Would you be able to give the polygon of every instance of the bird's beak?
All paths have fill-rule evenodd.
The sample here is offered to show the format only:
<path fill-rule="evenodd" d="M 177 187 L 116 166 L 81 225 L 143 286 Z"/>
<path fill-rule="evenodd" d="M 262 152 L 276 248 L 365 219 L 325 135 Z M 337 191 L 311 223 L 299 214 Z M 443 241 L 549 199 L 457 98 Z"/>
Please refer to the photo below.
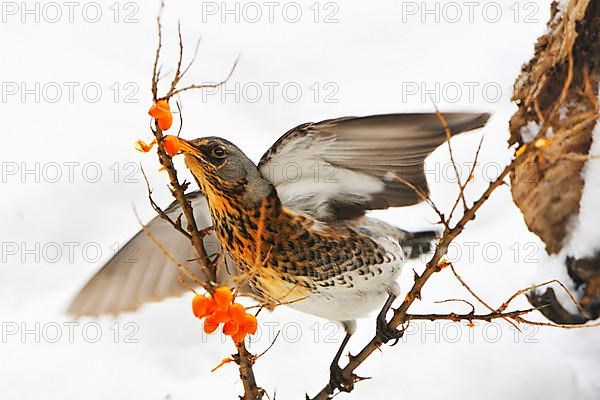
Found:
<path fill-rule="evenodd" d="M 192 173 L 196 178 L 203 176 L 204 172 L 204 167 L 203 154 L 193 144 L 188 141 L 184 139 L 179 138 L 179 152 L 184 155 L 186 165 Z"/>
<path fill-rule="evenodd" d="M 191 143 L 184 139 L 180 138 L 179 139 L 179 149 L 182 153 L 187 154 L 198 156 L 200 156 L 200 154 L 199 150 L 194 147 Z"/>

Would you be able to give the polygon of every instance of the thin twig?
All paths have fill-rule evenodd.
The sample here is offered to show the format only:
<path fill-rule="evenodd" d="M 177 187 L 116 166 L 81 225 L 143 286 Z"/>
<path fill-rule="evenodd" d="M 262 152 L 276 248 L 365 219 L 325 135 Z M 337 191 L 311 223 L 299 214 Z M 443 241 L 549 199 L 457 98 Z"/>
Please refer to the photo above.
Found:
<path fill-rule="evenodd" d="M 434 202 L 431 199 L 428 194 L 407 180 L 390 172 L 387 173 L 392 177 L 397 180 L 401 183 L 405 185 L 414 191 L 421 199 L 423 201 L 430 206 L 440 219 L 439 223 L 444 225 L 446 229 L 450 229 L 447 223 L 447 220 L 444 215 Z"/>
<path fill-rule="evenodd" d="M 158 64 L 160 56 L 162 45 L 162 35 L 161 18 L 164 7 L 164 2 L 165 1 L 161 0 L 159 11 L 157 18 L 158 43 L 157 45 L 153 67 L 152 78 L 152 91 L 153 99 L 156 100 L 158 90 L 157 85 L 159 80 L 159 76 L 160 72 L 158 68 Z"/>
<path fill-rule="evenodd" d="M 165 256 L 175 264 L 178 269 L 180 273 L 188 277 L 192 282 L 198 286 L 202 286 L 203 283 L 192 273 L 182 264 L 173 256 L 172 256 L 166 248 L 149 230 L 146 225 L 144 225 L 138 215 L 136 210 L 134 208 L 134 213 L 145 235 L 149 237 L 154 244 L 158 247 Z M 192 289 L 194 293 L 195 291 Z"/>
<path fill-rule="evenodd" d="M 455 173 L 455 175 L 459 189 L 459 197 L 462 201 L 464 209 L 467 210 L 467 205 L 461 181 L 460 175 L 457 164 L 455 160 L 452 147 L 451 140 L 452 133 L 443 114 L 439 110 L 434 101 L 433 104 L 437 116 L 444 130 L 446 137 L 446 141 L 452 166 Z"/>
<path fill-rule="evenodd" d="M 185 230 L 181 225 L 181 221 L 178 217 L 177 221 L 173 221 L 171 217 L 155 202 L 152 196 L 152 190 L 149 181 L 145 172 L 144 168 L 140 165 L 140 169 L 143 177 L 145 181 L 147 188 L 148 195 L 148 199 L 152 207 L 162 219 L 166 221 L 174 227 L 178 231 L 189 239 L 191 239 L 190 233 Z"/>
<path fill-rule="evenodd" d="M 438 320 L 448 320 L 456 322 L 463 320 L 471 321 L 476 320 L 480 320 L 489 322 L 495 319 L 504 319 L 515 318 L 529 313 L 538 309 L 536 308 L 529 308 L 529 309 L 506 312 L 491 312 L 487 314 L 476 314 L 472 313 L 464 314 L 451 313 L 447 314 L 407 314 L 406 317 L 408 321 L 415 320 L 427 320 L 431 321 Z"/>
<path fill-rule="evenodd" d="M 282 331 L 278 331 L 275 337 L 268 347 L 261 353 L 255 356 L 255 361 L 257 360 L 264 355 L 273 347 L 281 332 Z"/>
<path fill-rule="evenodd" d="M 566 286 L 561 282 L 556 279 L 554 279 L 541 283 L 532 285 L 526 288 L 520 290 L 516 292 L 504 303 L 495 311 L 503 312 L 513 300 L 517 297 L 527 292 L 535 289 L 553 284 L 557 284 L 562 288 L 569 298 L 572 303 L 576 306 L 581 314 L 589 319 L 593 319 L 579 304 Z"/>
<path fill-rule="evenodd" d="M 226 78 L 219 82 L 210 84 L 194 84 L 178 89 L 174 90 L 170 95 L 176 95 L 187 90 L 198 89 L 217 88 L 227 83 L 233 74 L 239 61 L 239 57 L 234 63 Z"/>
<path fill-rule="evenodd" d="M 464 303 L 470 306 L 471 307 L 471 311 L 470 314 L 474 314 L 475 312 L 475 306 L 470 302 L 466 300 L 462 299 L 444 299 L 446 300 L 436 301 L 433 303 L 437 304 L 441 304 L 451 302 L 459 302 Z"/>
<path fill-rule="evenodd" d="M 189 63 L 188 64 L 181 73 L 181 78 L 183 78 L 194 63 L 196 59 L 199 49 L 200 44 L 201 42 L 201 38 L 199 38 L 196 43 L 195 49 L 194 50 L 193 55 Z"/>
<path fill-rule="evenodd" d="M 484 138 L 483 134 L 480 140 L 475 154 L 473 163 L 468 176 L 464 183 L 460 185 L 460 196 L 457 197 L 448 217 L 448 221 L 451 221 L 455 211 L 462 197 L 464 200 L 464 193 L 467 187 L 472 180 L 478 160 L 480 152 Z"/>
<path fill-rule="evenodd" d="M 461 284 L 471 295 L 491 312 L 497 311 L 493 308 L 476 293 L 462 278 L 457 272 L 452 263 L 449 263 L 451 270 L 455 277 Z M 517 325 L 513 322 L 507 319 L 506 321 L 512 325 L 518 330 L 520 330 Z"/>

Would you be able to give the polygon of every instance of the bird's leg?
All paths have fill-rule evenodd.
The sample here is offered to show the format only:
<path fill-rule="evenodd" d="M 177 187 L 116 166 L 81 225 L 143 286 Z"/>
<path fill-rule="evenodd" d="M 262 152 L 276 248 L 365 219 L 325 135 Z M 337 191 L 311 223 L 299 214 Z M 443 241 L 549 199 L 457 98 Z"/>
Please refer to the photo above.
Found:
<path fill-rule="evenodd" d="M 387 313 L 390 309 L 393 303 L 397 296 L 394 292 L 390 291 L 388 294 L 388 297 L 383 307 L 377 316 L 376 333 L 381 339 L 384 344 L 393 339 L 396 341 L 392 345 L 397 344 L 398 340 L 403 336 L 404 330 L 393 329 L 389 327 L 388 323 L 386 319 Z"/>
<path fill-rule="evenodd" d="M 341 369 L 339 365 L 340 360 L 344 350 L 352 334 L 347 332 L 330 366 L 329 393 L 332 395 L 335 389 L 339 389 L 340 391 L 349 392 L 353 389 L 353 380 L 344 376 Z"/>

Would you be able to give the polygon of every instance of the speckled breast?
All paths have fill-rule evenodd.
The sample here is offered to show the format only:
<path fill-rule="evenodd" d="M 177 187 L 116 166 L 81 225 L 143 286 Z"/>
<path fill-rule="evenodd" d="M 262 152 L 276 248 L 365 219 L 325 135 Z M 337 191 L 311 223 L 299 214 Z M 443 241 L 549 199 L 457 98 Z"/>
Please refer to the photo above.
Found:
<path fill-rule="evenodd" d="M 326 292 L 330 289 L 355 289 L 359 283 L 382 274 L 384 265 L 394 262 L 396 258 L 394 254 L 387 251 L 382 246 L 362 232 L 342 222 L 327 224 L 316 221 L 309 216 L 296 213 L 281 207 L 277 199 L 266 199 L 259 207 L 243 208 L 238 205 L 221 203 L 219 207 L 211 209 L 216 232 L 234 261 L 246 274 L 250 284 L 255 290 L 271 301 L 278 303 L 294 302 L 312 294 Z"/>

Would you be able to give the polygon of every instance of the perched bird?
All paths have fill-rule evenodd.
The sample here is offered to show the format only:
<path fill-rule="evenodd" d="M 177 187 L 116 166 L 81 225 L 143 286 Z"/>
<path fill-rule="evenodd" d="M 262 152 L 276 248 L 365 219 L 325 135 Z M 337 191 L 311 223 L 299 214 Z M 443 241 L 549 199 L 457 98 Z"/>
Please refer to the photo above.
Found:
<path fill-rule="evenodd" d="M 242 293 L 273 304 L 284 303 L 298 310 L 342 323 L 347 335 L 332 364 L 332 385 L 339 387 L 344 382 L 336 382 L 339 358 L 355 327 L 355 320 L 385 304 L 378 317 L 377 328 L 386 338 L 398 337 L 398 332 L 387 332 L 386 313 L 399 291 L 396 279 L 405 261 L 428 251 L 435 231 L 411 233 L 365 215 L 368 210 L 407 206 L 419 203 L 422 199 L 415 189 L 428 194 L 428 187 L 424 171 L 424 159 L 447 139 L 446 134 L 437 114 L 390 114 L 362 117 L 348 117 L 301 125 L 287 132 L 264 154 L 257 166 L 237 147 L 223 138 L 205 137 L 188 141 L 180 140 L 180 148 L 186 163 L 200 186 L 200 191 L 189 194 L 200 227 L 213 226 L 215 233 L 205 238 L 206 251 L 216 254 L 223 248 L 227 252 L 228 268 L 220 268 L 219 278 L 223 284 L 231 284 L 231 279 L 243 275 L 248 279 Z M 134 252 L 130 263 L 120 252 L 100 270 L 81 291 L 70 306 L 70 314 L 91 315 L 135 310 L 143 303 L 186 292 L 177 279 L 177 271 L 144 233 L 140 231 L 122 251 Z M 178 260 L 192 260 L 195 252 L 187 239 L 160 218 L 149 222 L 148 230 Z M 450 113 L 443 114 L 452 135 L 482 127 L 490 114 Z M 166 212 L 176 217 L 181 212 L 175 203 Z"/>

